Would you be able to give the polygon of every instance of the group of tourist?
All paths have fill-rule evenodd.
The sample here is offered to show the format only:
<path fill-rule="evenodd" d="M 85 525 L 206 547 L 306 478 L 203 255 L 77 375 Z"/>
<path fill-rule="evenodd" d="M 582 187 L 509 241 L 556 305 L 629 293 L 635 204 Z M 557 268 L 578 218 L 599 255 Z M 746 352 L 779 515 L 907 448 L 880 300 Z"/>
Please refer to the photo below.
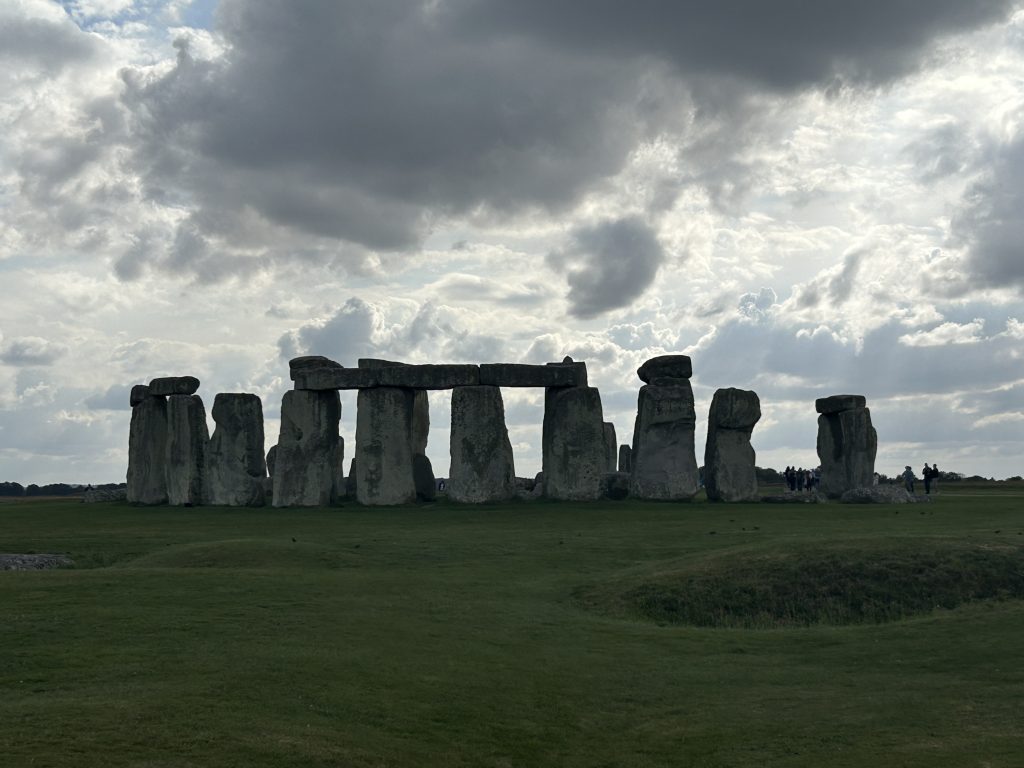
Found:
<path fill-rule="evenodd" d="M 783 474 L 789 491 L 812 491 L 820 485 L 821 473 L 820 466 L 813 469 L 795 468 L 787 465 Z"/>
<path fill-rule="evenodd" d="M 937 487 L 940 474 L 936 464 L 931 466 L 926 462 L 922 471 L 922 477 L 924 482 L 925 494 L 929 496 L 934 488 L 937 493 Z M 902 475 L 906 489 L 909 493 L 914 493 L 914 485 L 916 478 L 911 466 L 907 465 Z"/>

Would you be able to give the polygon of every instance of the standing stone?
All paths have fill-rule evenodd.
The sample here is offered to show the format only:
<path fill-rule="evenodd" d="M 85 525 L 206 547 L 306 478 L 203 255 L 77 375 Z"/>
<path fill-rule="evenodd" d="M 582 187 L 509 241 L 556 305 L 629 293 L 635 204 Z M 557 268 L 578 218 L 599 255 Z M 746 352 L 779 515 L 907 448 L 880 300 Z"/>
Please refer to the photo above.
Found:
<path fill-rule="evenodd" d="M 604 478 L 607 461 L 605 447 L 602 406 L 598 389 L 591 387 L 566 387 L 546 389 L 542 445 L 543 459 L 544 493 L 547 498 L 564 500 L 587 501 L 601 498 L 604 491 Z"/>
<path fill-rule="evenodd" d="M 618 471 L 624 473 L 630 473 L 632 469 L 632 463 L 631 458 L 632 450 L 631 446 L 627 444 L 619 445 L 618 462 Z"/>
<path fill-rule="evenodd" d="M 456 387 L 452 393 L 450 445 L 451 465 L 448 494 L 451 499 L 465 503 L 482 503 L 503 501 L 515 497 L 516 487 L 512 447 L 508 436 L 500 387 L 494 386 Z"/>
<path fill-rule="evenodd" d="M 380 387 L 359 390 L 357 402 L 356 453 L 355 460 L 356 496 L 359 503 L 367 505 L 394 505 L 414 502 L 416 498 L 416 488 L 413 465 L 413 415 L 415 396 L 414 390 L 391 387 Z"/>
<path fill-rule="evenodd" d="M 617 468 L 617 443 L 614 425 L 612 422 L 603 422 L 606 459 L 606 472 L 616 472 Z"/>
<path fill-rule="evenodd" d="M 699 476 L 694 444 L 695 422 L 694 398 L 689 380 L 681 376 L 692 372 L 689 358 L 681 354 L 650 359 L 637 371 L 641 378 L 652 382 L 641 387 L 638 398 L 638 410 L 634 430 L 634 442 L 632 452 L 631 497 L 652 500 L 688 500 L 699 490 Z"/>
<path fill-rule="evenodd" d="M 413 455 L 413 476 L 417 500 L 430 502 L 436 500 L 437 486 L 430 459 L 424 454 Z"/>
<path fill-rule="evenodd" d="M 755 452 L 750 441 L 753 428 L 761 416 L 759 399 L 755 392 L 732 388 L 716 390 L 710 409 L 705 456 L 705 487 L 709 500 L 733 502 L 758 500 L 758 492 L 755 468 Z"/>
<path fill-rule="evenodd" d="M 130 503 L 152 505 L 165 504 L 168 500 L 165 468 L 168 430 L 167 425 L 167 402 L 164 396 L 147 396 L 133 408 L 130 426 L 126 497 Z"/>
<path fill-rule="evenodd" d="M 341 410 L 340 398 L 336 391 L 291 390 L 285 393 L 282 401 L 280 433 L 273 482 L 273 506 L 327 506 L 334 500 L 338 465 L 339 425 Z"/>
<path fill-rule="evenodd" d="M 838 395 L 816 401 L 816 408 L 820 414 L 818 421 L 817 452 L 821 463 L 821 491 L 830 498 L 840 498 L 844 492 L 873 484 L 874 466 L 877 450 L 877 434 L 871 423 L 870 410 L 862 403 L 866 402 L 862 396 Z"/>
<path fill-rule="evenodd" d="M 277 450 L 277 446 L 276 444 L 268 450 L 266 457 L 266 463 L 268 476 L 272 478 L 274 474 Z"/>
<path fill-rule="evenodd" d="M 267 477 L 268 459 L 276 457 L 275 446 L 264 458 L 264 425 L 261 399 L 257 395 L 248 393 L 218 393 L 215 398 L 212 412 L 215 428 L 207 450 L 205 497 L 206 503 L 215 505 L 259 507 L 265 504 L 265 481 Z"/>
<path fill-rule="evenodd" d="M 174 506 L 194 506 L 202 503 L 206 447 L 209 440 L 204 404 L 198 395 L 173 394 L 167 398 L 167 415 L 168 435 L 166 445 L 165 467 L 168 503 Z"/>

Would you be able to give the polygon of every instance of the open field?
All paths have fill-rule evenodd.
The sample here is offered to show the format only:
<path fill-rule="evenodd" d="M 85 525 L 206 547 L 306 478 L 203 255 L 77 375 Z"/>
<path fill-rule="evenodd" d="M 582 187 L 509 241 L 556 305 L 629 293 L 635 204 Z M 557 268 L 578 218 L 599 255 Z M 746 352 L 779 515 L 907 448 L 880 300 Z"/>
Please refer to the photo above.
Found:
<path fill-rule="evenodd" d="M 1024 489 L 1010 485 L 951 488 L 930 504 L 895 506 L 785 505 L 541 504 L 464 508 L 446 505 L 393 509 L 272 510 L 139 508 L 47 500 L 0 507 L 0 552 L 68 553 L 78 567 L 44 572 L 0 572 L 0 751 L 3 766 L 830 766 L 1024 766 L 1024 608 L 1015 579 L 1024 573 Z M 769 565 L 774 578 L 791 573 L 868 588 L 882 604 L 950 585 L 956 594 L 937 609 L 910 602 L 909 617 L 884 623 L 826 612 L 822 616 L 856 623 L 792 625 L 761 616 L 756 629 L 691 626 L 663 598 L 713 583 L 721 599 L 731 599 L 721 576 L 742 572 L 746 587 L 757 586 Z M 816 587 L 793 579 L 793 601 L 800 603 Z M 893 579 L 878 591 L 876 559 Z"/>

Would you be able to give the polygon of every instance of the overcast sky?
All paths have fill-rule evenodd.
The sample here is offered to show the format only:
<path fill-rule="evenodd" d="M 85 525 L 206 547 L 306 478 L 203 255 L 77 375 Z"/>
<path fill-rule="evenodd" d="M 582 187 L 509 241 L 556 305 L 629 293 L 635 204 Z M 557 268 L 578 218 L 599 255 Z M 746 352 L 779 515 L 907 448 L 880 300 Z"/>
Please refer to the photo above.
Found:
<path fill-rule="evenodd" d="M 163 375 L 198 375 L 208 411 L 217 391 L 254 391 L 264 399 L 268 445 L 276 442 L 281 395 L 289 387 L 287 359 L 298 354 L 324 354 L 349 367 L 362 355 L 418 362 L 547 362 L 568 355 L 585 361 L 621 443 L 631 440 L 641 362 L 665 352 L 692 355 L 701 457 L 706 415 L 715 388 L 755 389 L 764 414 L 752 437 L 760 466 L 816 465 L 814 398 L 835 393 L 866 394 L 879 437 L 878 470 L 894 475 L 907 463 L 1003 478 L 1024 473 L 1024 10 L 1012 0 L 632 0 L 443 0 L 359 2 L 340 0 L 2 0 L 0 24 L 0 481 L 123 482 L 127 463 L 130 385 Z M 503 393 L 519 476 L 539 471 L 542 392 L 506 389 Z M 448 473 L 449 395 L 432 392 L 430 454 L 439 477 Z M 343 395 L 342 433 L 352 456 L 356 401 Z"/>

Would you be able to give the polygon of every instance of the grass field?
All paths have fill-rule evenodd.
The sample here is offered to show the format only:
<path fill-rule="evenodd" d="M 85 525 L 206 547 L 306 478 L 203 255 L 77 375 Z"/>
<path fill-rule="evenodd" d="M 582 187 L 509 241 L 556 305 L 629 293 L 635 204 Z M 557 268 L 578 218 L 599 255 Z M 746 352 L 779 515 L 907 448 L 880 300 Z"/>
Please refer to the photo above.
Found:
<path fill-rule="evenodd" d="M 933 504 L 896 506 L 795 505 L 541 504 L 462 508 L 441 503 L 420 508 L 289 510 L 139 508 L 48 500 L 0 506 L 0 552 L 68 553 L 77 563 L 72 570 L 0 573 L 0 766 L 224 766 L 1024 766 L 1024 575 L 1024 488 L 1005 486 L 945 488 Z M 715 627 L 715 601 L 740 604 L 762 587 L 791 607 L 822 599 L 822 612 L 758 616 L 749 626 Z M 880 608 L 899 602 L 898 620 L 875 622 L 880 614 L 836 609 L 845 592 L 862 588 Z M 695 627 L 683 607 L 706 602 L 710 625 Z"/>

